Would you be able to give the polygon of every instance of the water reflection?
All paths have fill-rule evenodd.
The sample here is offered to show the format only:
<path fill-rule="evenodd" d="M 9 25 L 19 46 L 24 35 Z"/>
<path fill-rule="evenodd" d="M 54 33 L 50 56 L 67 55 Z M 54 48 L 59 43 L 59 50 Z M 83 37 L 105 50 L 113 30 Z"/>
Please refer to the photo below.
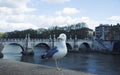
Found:
<path fill-rule="evenodd" d="M 120 72 L 120 56 L 118 55 L 109 55 L 94 53 L 68 53 L 64 58 L 60 60 L 60 64 L 59 66 L 63 68 L 74 70 L 86 72 L 94 73 L 98 75 L 118 75 L 120 74 L 119 70 Z M 44 53 L 46 50 L 42 47 L 35 47 L 34 49 L 35 55 L 33 56 L 23 56 L 19 53 L 22 51 L 20 47 L 19 46 L 15 46 L 12 45 L 5 47 L 3 51 L 4 56 L 3 59 L 17 60 L 18 61 L 27 62 L 32 63 L 45 65 L 50 66 L 55 66 L 55 64 L 53 60 L 52 59 L 46 60 L 42 60 L 40 59 L 40 55 Z"/>
<path fill-rule="evenodd" d="M 3 59 L 7 59 L 16 60 L 20 61 L 21 59 L 22 53 L 21 55 L 22 50 L 19 46 L 15 45 L 6 45 L 2 51 L 2 52 L 4 55 Z"/>

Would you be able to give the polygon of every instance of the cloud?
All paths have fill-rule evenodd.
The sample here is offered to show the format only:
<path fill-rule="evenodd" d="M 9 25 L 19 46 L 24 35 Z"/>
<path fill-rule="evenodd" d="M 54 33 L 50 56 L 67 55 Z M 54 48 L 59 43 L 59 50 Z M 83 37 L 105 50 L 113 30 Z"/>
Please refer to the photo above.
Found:
<path fill-rule="evenodd" d="M 64 26 L 70 23 L 68 21 L 72 19 L 70 18 L 72 17 L 66 16 L 68 17 L 60 16 L 39 16 L 39 20 L 41 25 L 49 27 L 52 26 L 57 26 L 55 25 L 60 26 Z M 71 21 L 71 22 L 72 22 L 73 21 Z"/>
<path fill-rule="evenodd" d="M 70 0 L 40 0 L 47 3 L 53 3 L 55 4 L 58 3 L 56 4 L 61 3 L 70 2 Z"/>
<path fill-rule="evenodd" d="M 11 0 L 0 0 L 0 14 L 5 15 L 18 14 L 29 12 L 37 10 L 34 8 L 28 8 L 27 5 L 28 4 L 30 0 L 13 0 L 15 1 Z"/>
<path fill-rule="evenodd" d="M 81 12 L 77 9 L 75 8 L 71 8 L 68 7 L 64 8 L 64 9 L 60 11 L 56 11 L 56 14 L 59 15 L 74 15 L 79 13 Z"/>
<path fill-rule="evenodd" d="M 0 0 L 0 7 L 4 7 L 13 8 L 22 8 L 26 7 L 27 3 L 31 0 L 13 0 L 15 1 L 11 0 Z"/>
<path fill-rule="evenodd" d="M 99 25 L 100 23 L 94 20 L 90 19 L 91 18 L 84 16 L 86 17 L 81 17 L 81 21 L 87 23 L 88 27 L 91 29 L 95 30 L 95 27 Z"/>
<path fill-rule="evenodd" d="M 113 16 L 106 19 L 109 21 L 116 21 L 120 22 L 120 16 Z"/>
<path fill-rule="evenodd" d="M 8 16 L 4 17 L 3 15 L 4 19 L 3 20 L 1 16 L 0 21 L 1 19 L 0 26 L 1 24 L 0 29 L 0 30 L 4 31 L 2 32 L 6 31 L 21 30 L 31 28 L 35 29 L 40 28 L 48 28 L 54 26 L 58 26 L 62 27 L 63 26 L 67 26 L 69 25 L 78 23 L 83 22 L 87 23 L 88 27 L 92 28 L 93 30 L 94 28 L 94 27 L 98 26 L 99 23 L 98 22 L 93 20 L 88 17 L 79 17 L 63 16 L 62 15 L 56 16 L 40 15 L 10 15 L 12 16 Z"/>
<path fill-rule="evenodd" d="M 9 24 L 12 28 L 14 30 L 18 29 L 21 30 L 32 28 L 33 29 L 37 29 L 38 27 L 37 26 L 30 23 L 9 23 Z"/>
<path fill-rule="evenodd" d="M 0 15 L 7 15 L 5 16 L 9 15 L 13 15 L 17 14 L 15 15 L 27 13 L 28 12 L 35 11 L 37 9 L 31 8 L 25 8 L 27 7 L 23 8 L 10 8 L 4 7 L 0 7 Z"/>
<path fill-rule="evenodd" d="M 4 21 L 0 21 L 1 26 L 0 27 L 0 31 L 5 32 L 7 32 L 15 30 L 22 30 L 31 28 L 35 29 L 39 28 L 37 26 L 30 23 L 8 23 Z"/>
<path fill-rule="evenodd" d="M 56 25 L 61 27 L 64 26 L 68 26 L 69 25 L 78 23 L 83 22 L 87 23 L 88 27 L 92 29 L 93 29 L 100 24 L 99 23 L 99 22 L 93 20 L 88 17 L 76 17 L 74 18 L 70 16 L 39 16 L 38 20 L 39 18 L 39 23 L 41 26 L 39 27 L 45 27 L 45 28 L 53 26 L 57 26 Z"/>
<path fill-rule="evenodd" d="M 31 28 L 35 29 L 40 28 L 48 28 L 52 26 L 57 26 L 55 25 L 62 27 L 60 26 L 65 26 L 78 23 L 81 22 L 85 22 L 89 25 L 88 26 L 93 28 L 94 27 L 99 23 L 95 21 L 90 19 L 89 17 L 74 17 L 70 15 L 75 15 L 81 12 L 78 9 L 74 8 L 70 8 L 68 7 L 63 9 L 63 10 L 55 12 L 59 15 L 56 15 L 52 16 L 47 15 L 33 14 L 35 13 L 29 14 L 29 12 L 34 11 L 37 9 L 35 8 L 30 8 L 26 5 L 28 4 L 30 0 L 13 0 L 15 1 L 9 0 L 0 0 L 0 33 L 1 31 L 3 32 L 17 30 L 21 30 Z M 71 1 L 69 0 L 51 0 L 51 1 L 55 1 L 61 3 Z M 50 0 L 43 0 L 45 1 L 49 1 Z"/>
<path fill-rule="evenodd" d="M 24 23 L 26 20 L 26 16 L 24 15 L 10 15 L 12 16 L 7 16 L 9 17 L 5 20 L 9 23 Z"/>
<path fill-rule="evenodd" d="M 34 8 L 30 8 L 26 5 L 28 4 L 30 0 L 13 0 L 15 1 L 11 0 L 0 0 L 0 31 L 5 32 L 5 31 L 20 30 L 30 28 L 30 27 L 35 29 L 38 28 L 35 24 L 34 26 L 34 23 L 29 22 L 29 18 L 28 15 L 25 14 L 28 13 L 32 11 L 33 11 L 37 10 Z"/>

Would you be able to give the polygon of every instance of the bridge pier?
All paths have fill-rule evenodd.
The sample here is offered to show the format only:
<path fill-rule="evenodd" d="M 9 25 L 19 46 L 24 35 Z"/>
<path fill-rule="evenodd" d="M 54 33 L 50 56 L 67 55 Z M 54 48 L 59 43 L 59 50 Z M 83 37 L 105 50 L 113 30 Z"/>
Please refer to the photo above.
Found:
<path fill-rule="evenodd" d="M 24 54 L 22 55 L 34 55 L 33 49 L 32 48 L 28 48 L 20 53 Z"/>
<path fill-rule="evenodd" d="M 34 55 L 34 51 L 32 50 L 34 50 L 33 46 L 29 47 L 28 46 L 24 46 L 22 52 L 20 52 L 24 55 Z"/>
<path fill-rule="evenodd" d="M 79 47 L 77 43 L 77 36 L 75 35 L 74 43 L 73 48 L 74 51 L 78 51 Z"/>
<path fill-rule="evenodd" d="M 25 44 L 24 49 L 22 53 L 24 55 L 34 55 L 33 46 L 31 42 L 30 41 L 30 34 L 28 34 L 27 36 L 26 34 L 25 40 Z"/>

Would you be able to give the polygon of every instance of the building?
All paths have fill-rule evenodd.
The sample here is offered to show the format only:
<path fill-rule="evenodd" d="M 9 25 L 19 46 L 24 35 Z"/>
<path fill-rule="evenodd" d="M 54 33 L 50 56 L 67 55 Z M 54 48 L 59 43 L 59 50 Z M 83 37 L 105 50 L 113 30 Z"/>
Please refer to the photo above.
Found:
<path fill-rule="evenodd" d="M 110 27 L 107 23 L 106 25 L 100 24 L 99 26 L 95 28 L 95 39 L 103 40 L 107 40 L 105 38 L 105 35 L 109 32 L 110 28 Z"/>
<path fill-rule="evenodd" d="M 85 28 L 83 27 L 88 28 L 86 23 L 82 22 L 80 23 L 74 24 L 70 26 L 69 27 L 69 28 L 74 30 L 77 29 L 83 28 Z"/>
<path fill-rule="evenodd" d="M 89 39 L 93 39 L 93 30 L 92 29 L 88 29 L 88 33 L 87 36 L 88 34 L 87 38 Z"/>
<path fill-rule="evenodd" d="M 120 25 L 115 25 L 111 26 L 113 25 L 103 24 L 105 25 L 101 24 L 95 28 L 95 39 L 100 40 L 120 40 L 120 31 L 117 30 L 120 30 Z"/>
<path fill-rule="evenodd" d="M 61 27 L 55 26 L 48 29 L 50 30 L 54 30 L 55 29 L 68 31 L 69 33 L 70 30 L 74 30 L 82 28 L 88 28 L 86 23 L 82 22 L 80 23 L 74 24 L 67 26 Z"/>

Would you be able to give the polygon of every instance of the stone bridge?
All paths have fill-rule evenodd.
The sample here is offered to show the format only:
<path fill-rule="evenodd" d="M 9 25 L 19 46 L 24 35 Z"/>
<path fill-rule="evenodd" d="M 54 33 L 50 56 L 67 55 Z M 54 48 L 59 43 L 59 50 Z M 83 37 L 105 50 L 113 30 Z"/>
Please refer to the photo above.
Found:
<path fill-rule="evenodd" d="M 34 47 L 39 46 L 43 46 L 48 50 L 52 48 L 57 41 L 56 39 L 34 39 L 26 38 L 24 39 L 1 39 L 0 42 L 3 43 L 1 44 L 5 46 L 10 45 L 17 45 L 21 47 L 22 51 L 24 54 L 32 52 L 34 49 Z M 85 50 L 91 50 L 92 48 L 92 40 L 88 40 L 74 39 L 68 39 L 66 42 L 66 44 L 69 52 L 70 51 L 76 51 L 84 49 Z"/>

